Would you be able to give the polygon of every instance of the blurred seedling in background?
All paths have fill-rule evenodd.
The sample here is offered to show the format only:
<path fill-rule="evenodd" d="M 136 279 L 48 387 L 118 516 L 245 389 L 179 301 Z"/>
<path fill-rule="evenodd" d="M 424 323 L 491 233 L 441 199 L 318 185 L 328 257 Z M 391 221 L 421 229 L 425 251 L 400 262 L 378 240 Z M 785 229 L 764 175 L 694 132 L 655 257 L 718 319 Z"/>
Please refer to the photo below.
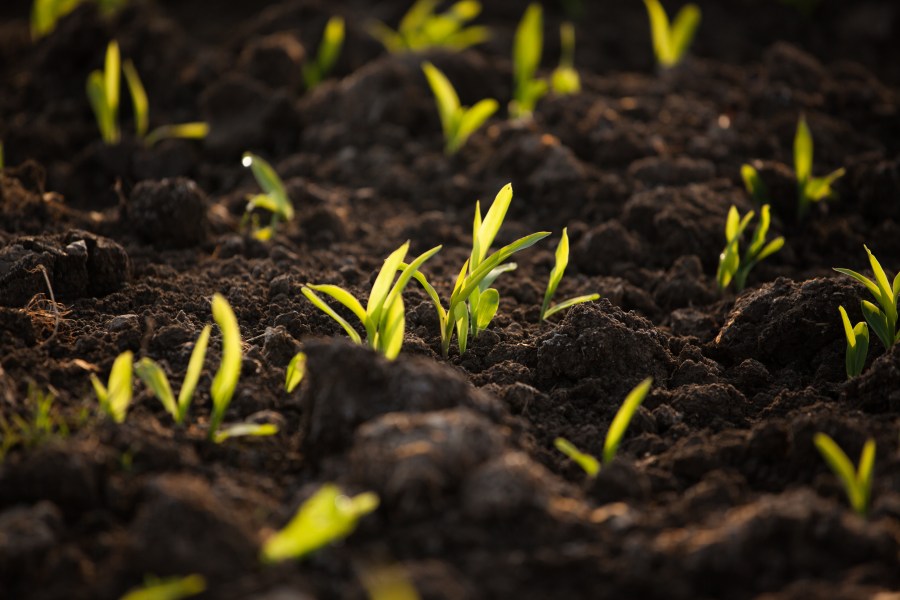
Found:
<path fill-rule="evenodd" d="M 859 375 L 862 371 L 865 365 L 869 346 L 869 328 L 865 322 L 860 322 L 853 326 L 846 311 L 843 306 L 839 306 L 839 310 L 844 330 L 847 343 L 845 357 L 845 363 L 848 379 Z"/>
<path fill-rule="evenodd" d="M 863 518 L 867 515 L 871 497 L 871 492 L 876 451 L 876 445 L 874 439 L 868 439 L 863 447 L 858 466 L 855 470 L 849 458 L 831 437 L 823 433 L 817 433 L 814 437 L 815 445 L 830 468 L 842 484 L 850 504 L 854 511 Z"/>
<path fill-rule="evenodd" d="M 784 246 L 785 240 L 780 236 L 766 243 L 770 221 L 770 205 L 764 205 L 760 212 L 760 219 L 750 243 L 742 257 L 740 253 L 740 242 L 747 227 L 755 215 L 755 211 L 749 211 L 742 219 L 735 205 L 731 207 L 727 218 L 725 231 L 726 245 L 720 256 L 717 274 L 717 281 L 720 291 L 726 290 L 733 280 L 737 291 L 742 291 L 745 287 L 747 278 L 751 270 L 760 262 L 778 251 Z"/>
<path fill-rule="evenodd" d="M 499 108 L 499 103 L 493 99 L 483 99 L 470 108 L 461 106 L 460 100 L 456 91 L 452 84 L 446 76 L 430 62 L 426 62 L 421 65 L 435 98 L 445 140 L 445 154 L 450 155 L 454 154 L 465 144 L 469 137 L 483 125 Z"/>
<path fill-rule="evenodd" d="M 338 323 L 356 344 L 363 344 L 362 338 L 347 320 L 342 317 L 319 296 L 317 292 L 329 296 L 351 311 L 361 322 L 366 332 L 366 345 L 370 348 L 379 351 L 391 361 L 398 356 L 402 348 L 405 326 L 405 311 L 402 293 L 412 277 L 423 264 L 441 249 L 441 245 L 431 249 L 417 257 L 410 265 L 403 265 L 410 243 L 406 242 L 386 259 L 374 283 L 365 308 L 350 292 L 336 285 L 320 285 L 308 284 L 302 287 L 302 293 L 318 308 Z M 398 268 L 401 272 L 397 278 Z"/>
<path fill-rule="evenodd" d="M 658 0 L 644 0 L 650 23 L 653 48 L 657 63 L 661 68 L 671 68 L 682 62 L 694 39 L 701 20 L 701 12 L 699 7 L 692 3 L 682 7 L 671 24 L 664 8 Z"/>
<path fill-rule="evenodd" d="M 292 559 L 301 559 L 325 546 L 345 538 L 353 532 L 361 518 L 377 509 L 380 500 L 376 494 L 368 492 L 351 497 L 344 494 L 338 486 L 326 484 L 300 506 L 297 513 L 285 527 L 267 539 L 263 545 L 262 560 L 268 563 L 274 563 Z"/>
<path fill-rule="evenodd" d="M 327 77 L 331 72 L 340 55 L 343 46 L 345 35 L 345 24 L 344 19 L 338 16 L 333 16 L 327 23 L 315 59 L 304 64 L 302 71 L 303 79 L 307 90 L 313 89 Z"/>
<path fill-rule="evenodd" d="M 420 600 L 420 596 L 413 583 L 407 570 L 400 564 L 390 564 L 376 563 L 374 564 L 365 564 L 358 567 L 359 579 L 370 600 Z"/>
<path fill-rule="evenodd" d="M 148 148 L 163 140 L 175 138 L 188 139 L 204 139 L 209 131 L 207 123 L 197 122 L 161 126 L 148 133 L 149 123 L 149 101 L 144 87 L 133 63 L 129 60 L 122 64 L 119 46 L 115 40 L 108 45 L 105 57 L 104 69 L 95 71 L 90 74 L 87 81 L 87 95 L 93 111 L 104 143 L 111 145 L 121 142 L 121 132 L 119 121 L 121 74 L 124 73 L 132 102 L 135 125 L 135 134 Z"/>
<path fill-rule="evenodd" d="M 206 591 L 206 583 L 202 575 L 193 575 L 161 579 L 155 578 L 147 578 L 145 584 L 126 593 L 120 600 L 181 600 L 198 595 Z"/>
<path fill-rule="evenodd" d="M 535 76 L 540 65 L 543 49 L 543 12 L 540 4 L 532 3 L 527 8 L 515 32 L 513 51 L 513 75 L 514 81 L 513 98 L 509 105 L 509 113 L 512 118 L 525 118 L 532 114 L 539 100 L 545 96 L 549 90 L 549 83 L 544 79 Z"/>
<path fill-rule="evenodd" d="M 287 366 L 285 380 L 285 392 L 291 393 L 301 384 L 306 372 L 307 355 L 303 352 L 298 352 L 291 360 Z"/>
<path fill-rule="evenodd" d="M 812 204 L 835 197 L 832 187 L 833 183 L 845 174 L 845 168 L 840 168 L 823 177 L 812 177 L 814 148 L 812 134 L 805 119 L 802 115 L 798 122 L 793 145 L 795 175 L 797 182 L 798 203 L 797 214 L 798 220 L 802 220 L 807 214 Z M 741 169 L 741 175 L 748 193 L 760 204 L 771 202 L 770 193 L 755 168 L 748 164 L 744 164 Z"/>
<path fill-rule="evenodd" d="M 100 405 L 100 409 L 117 423 L 123 423 L 132 400 L 133 390 L 132 372 L 133 368 L 133 354 L 130 350 L 120 354 L 114 361 L 106 387 L 94 373 L 90 375 L 91 382 Z"/>
<path fill-rule="evenodd" d="M 516 269 L 515 263 L 505 263 L 512 255 L 533 245 L 551 233 L 539 232 L 523 237 L 491 254 L 487 254 L 504 220 L 513 196 L 512 184 L 507 184 L 498 193 L 483 221 L 480 208 L 480 202 L 476 202 L 475 217 L 473 227 L 473 247 L 469 259 L 464 263 L 456 280 L 448 307 L 444 308 L 437 292 L 422 272 L 416 272 L 413 276 L 425 290 L 436 310 L 441 330 L 442 356 L 447 359 L 452 336 L 455 329 L 460 353 L 465 353 L 470 332 L 474 338 L 488 326 L 495 316 L 499 306 L 499 291 L 490 287 L 500 274 Z"/>
<path fill-rule="evenodd" d="M 558 304 L 551 306 L 551 302 L 563 277 L 569 261 L 569 242 L 566 228 L 564 228 L 555 254 L 556 262 L 551 272 L 540 313 L 540 320 L 543 321 L 554 314 L 578 304 L 594 301 L 600 298 L 599 294 L 584 295 L 566 300 Z"/>
<path fill-rule="evenodd" d="M 188 366 L 177 400 L 174 395 L 168 378 L 161 366 L 150 358 L 145 357 L 138 361 L 135 367 L 136 374 L 161 402 L 166 411 L 170 413 L 178 426 L 183 424 L 189 408 L 202 371 L 212 327 L 208 325 L 202 331 L 193 349 Z"/>
<path fill-rule="evenodd" d="M 280 222 L 292 222 L 295 213 L 293 205 L 288 195 L 284 184 L 272 166 L 262 158 L 247 151 L 243 156 L 242 165 L 250 168 L 263 193 L 249 196 L 245 214 L 242 221 L 242 227 L 250 222 L 252 234 L 255 238 L 264 241 L 270 240 Z M 259 209 L 267 210 L 272 215 L 268 226 L 260 228 L 257 215 L 253 212 Z"/>
<path fill-rule="evenodd" d="M 37 40 L 51 33 L 55 28 L 59 20 L 70 13 L 86 0 L 35 0 L 32 5 L 31 18 L 31 34 L 33 40 Z M 103 15 L 110 15 L 127 5 L 129 0 L 93 0 Z"/>
<path fill-rule="evenodd" d="M 54 438 L 66 438 L 69 434 L 69 424 L 55 404 L 56 396 L 53 390 L 43 392 L 33 383 L 28 386 L 28 394 L 24 404 L 31 414 L 26 416 L 15 413 L 8 417 L 0 412 L 0 463 L 11 449 L 18 447 L 29 449 L 34 448 Z"/>
<path fill-rule="evenodd" d="M 900 296 L 900 272 L 896 275 L 892 284 L 878 261 L 866 245 L 864 246 L 875 277 L 874 281 L 855 271 L 844 268 L 834 268 L 837 272 L 850 276 L 865 286 L 878 302 L 877 306 L 871 302 L 865 300 L 861 301 L 861 307 L 864 318 L 884 346 L 888 350 L 900 340 L 900 331 L 898 331 L 898 296 Z"/>
<path fill-rule="evenodd" d="M 559 64 L 551 76 L 551 86 L 554 93 L 561 96 L 575 94 L 581 92 L 581 81 L 578 73 L 574 66 L 576 35 L 575 28 L 572 23 L 563 23 L 560 27 L 561 53 Z"/>
<path fill-rule="evenodd" d="M 607 465 L 614 459 L 626 431 L 633 417 L 646 397 L 652 385 L 653 379 L 648 377 L 631 390 L 617 412 L 609 427 L 604 443 L 602 458 L 602 463 L 592 455 L 580 451 L 569 441 L 560 437 L 555 439 L 554 445 L 557 449 L 579 465 L 589 477 L 595 477 L 600 471 L 603 465 Z"/>
<path fill-rule="evenodd" d="M 376 21 L 370 27 L 370 33 L 385 46 L 390 53 L 415 52 L 438 48 L 459 51 L 484 42 L 490 38 L 490 31 L 484 26 L 468 26 L 481 12 L 481 3 L 473 0 L 463 0 L 455 3 L 442 13 L 436 13 L 437 8 L 440 4 L 440 0 L 418 0 L 401 20 L 396 31 L 383 23 Z"/>

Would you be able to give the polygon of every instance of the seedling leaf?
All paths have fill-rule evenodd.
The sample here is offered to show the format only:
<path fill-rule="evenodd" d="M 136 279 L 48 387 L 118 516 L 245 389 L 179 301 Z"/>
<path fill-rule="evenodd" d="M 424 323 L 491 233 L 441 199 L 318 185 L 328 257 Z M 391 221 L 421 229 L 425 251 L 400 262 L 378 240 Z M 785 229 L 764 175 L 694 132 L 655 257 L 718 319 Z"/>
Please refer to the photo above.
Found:
<path fill-rule="evenodd" d="M 814 437 L 814 444 L 830 468 L 842 484 L 851 506 L 858 515 L 865 517 L 867 513 L 870 500 L 872 478 L 875 456 L 875 443 L 873 439 L 867 440 L 863 449 L 858 470 L 854 470 L 853 464 L 845 453 L 830 436 L 823 433 L 817 433 Z"/>
<path fill-rule="evenodd" d="M 156 581 L 151 581 L 140 587 L 132 590 L 122 596 L 120 600 L 182 600 L 200 594 L 206 590 L 206 583 L 204 577 L 195 574 L 184 577 L 179 577 Z"/>
<path fill-rule="evenodd" d="M 209 439 L 214 439 L 233 396 L 240 376 L 242 359 L 241 336 L 237 319 L 231 307 L 225 298 L 219 294 L 215 294 L 212 300 L 212 309 L 213 317 L 222 332 L 222 354 L 220 366 L 214 377 L 211 387 L 211 395 L 213 403 L 213 408 L 209 428 Z"/>
<path fill-rule="evenodd" d="M 377 495 L 369 492 L 352 497 L 345 496 L 336 485 L 327 484 L 300 506 L 298 512 L 286 526 L 267 540 L 263 546 L 262 557 L 265 562 L 278 562 L 290 559 L 300 559 L 329 544 L 344 538 L 351 534 L 361 518 L 377 509 L 379 502 Z"/>
<path fill-rule="evenodd" d="M 286 372 L 285 391 L 290 394 L 299 386 L 306 373 L 306 367 L 307 357 L 304 352 L 300 352 L 291 359 L 288 365 Z"/>
<path fill-rule="evenodd" d="M 175 422 L 182 423 L 187 414 L 189 408 L 201 374 L 211 332 L 212 327 L 208 324 L 202 331 L 196 342 L 189 361 L 187 371 L 180 390 L 177 401 L 178 405 L 178 416 Z"/>
<path fill-rule="evenodd" d="M 273 424 L 243 423 L 231 425 L 219 429 L 214 436 L 214 442 L 219 444 L 229 439 L 239 437 L 265 437 L 275 435 L 279 432 L 277 425 Z"/>
<path fill-rule="evenodd" d="M 644 400 L 651 387 L 653 379 L 648 377 L 635 387 L 628 395 L 616 414 L 608 430 L 603 449 L 603 463 L 607 464 L 614 459 L 626 431 L 634 415 Z"/>
<path fill-rule="evenodd" d="M 581 467 L 589 477 L 593 478 L 598 474 L 601 468 L 600 462 L 594 457 L 588 454 L 582 452 L 570 442 L 563 438 L 559 437 L 554 440 L 555 447 Z"/>
<path fill-rule="evenodd" d="M 136 363 L 135 368 L 135 373 L 162 403 L 166 411 L 177 421 L 179 414 L 178 407 L 168 379 L 160 365 L 151 359 L 145 357 Z"/>

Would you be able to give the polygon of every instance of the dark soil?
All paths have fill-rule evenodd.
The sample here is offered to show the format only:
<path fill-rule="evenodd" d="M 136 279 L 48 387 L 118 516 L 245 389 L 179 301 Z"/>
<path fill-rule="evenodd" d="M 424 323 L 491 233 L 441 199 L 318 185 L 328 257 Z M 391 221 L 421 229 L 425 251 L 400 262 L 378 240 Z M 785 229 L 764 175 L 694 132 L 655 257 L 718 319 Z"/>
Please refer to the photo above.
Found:
<path fill-rule="evenodd" d="M 14 599 L 115 599 L 150 576 L 203 574 L 215 599 L 362 598 L 365 565 L 401 563 L 424 598 L 857 599 L 900 590 L 900 346 L 886 353 L 873 334 L 867 371 L 847 383 L 839 304 L 858 322 L 864 288 L 830 270 L 837 265 L 867 271 L 864 242 L 892 275 L 900 265 L 900 8 L 894 0 L 822 1 L 809 18 L 780 0 L 700 1 L 705 15 L 691 59 L 670 72 L 656 72 L 641 2 L 587 2 L 577 28 L 583 94 L 542 100 L 532 122 L 510 122 L 500 113 L 453 158 L 445 158 L 436 111 L 416 56 L 389 56 L 365 33 L 368 18 L 396 23 L 410 2 L 348 0 L 271 3 L 140 0 L 109 20 L 85 4 L 37 44 L 28 38 L 28 2 L 7 0 L 0 5 L 0 132 L 8 162 L 0 183 L 0 416 L 29 415 L 28 385 L 56 392 L 58 416 L 71 431 L 13 447 L 0 466 L 0 597 Z M 301 296 L 303 282 L 337 283 L 364 297 L 384 257 L 408 238 L 415 254 L 440 243 L 445 248 L 422 269 L 445 295 L 466 256 L 475 200 L 489 201 L 510 180 L 516 195 L 498 244 L 537 230 L 553 230 L 551 238 L 516 257 L 519 270 L 498 280 L 502 306 L 495 321 L 464 355 L 441 359 L 436 317 L 422 290 L 409 287 L 405 352 L 393 363 L 348 342 L 340 328 Z M 215 332 L 189 424 L 179 429 L 141 384 L 124 425 L 100 417 L 89 381 L 91 371 L 104 377 L 120 351 L 154 358 L 180 383 L 215 291 L 224 294 L 237 312 L 245 342 L 242 377 L 226 421 L 274 420 L 279 436 L 214 445 L 206 441 L 209 384 L 221 352 Z M 102 146 L 83 89 L 113 35 L 138 67 L 150 96 L 152 125 L 206 119 L 213 129 L 206 142 L 169 141 L 149 150 L 128 137 L 117 147 Z M 324 481 L 380 495 L 381 505 L 350 538 L 302 562 L 262 566 L 259 545 Z M 773 232 L 787 237 L 786 249 L 756 268 L 740 295 L 717 292 L 715 274 L 727 210 L 754 208 L 739 179 L 740 165 L 757 159 L 775 197 Z M 428 53 L 456 85 L 465 105 L 486 97 L 510 100 L 510 40 L 525 3 L 491 0 L 482 19 L 496 33 L 490 43 L 462 54 Z M 246 197 L 257 188 L 239 156 L 248 149 L 270 159 L 284 178 L 298 215 L 265 244 L 239 228 Z M 856 516 L 811 440 L 818 431 L 831 434 L 855 461 L 867 436 L 877 441 L 872 511 L 867 519 Z M 792 138 L 801 113 L 814 131 L 816 174 L 846 166 L 836 201 L 817 206 L 803 223 L 793 219 Z M 608 424 L 629 389 L 649 375 L 655 386 L 630 427 L 617 458 L 592 481 L 552 447 L 558 435 L 599 456 Z M 540 325 L 538 311 L 562 227 L 569 227 L 573 255 L 559 297 L 599 292 L 604 298 Z M 347 44 L 333 79 L 303 94 L 300 68 L 334 12 L 348 17 Z M 292 395 L 283 391 L 284 367 L 300 348 L 309 355 L 307 381 Z M 546 67 L 556 64 L 562 3 L 547 2 Z"/>

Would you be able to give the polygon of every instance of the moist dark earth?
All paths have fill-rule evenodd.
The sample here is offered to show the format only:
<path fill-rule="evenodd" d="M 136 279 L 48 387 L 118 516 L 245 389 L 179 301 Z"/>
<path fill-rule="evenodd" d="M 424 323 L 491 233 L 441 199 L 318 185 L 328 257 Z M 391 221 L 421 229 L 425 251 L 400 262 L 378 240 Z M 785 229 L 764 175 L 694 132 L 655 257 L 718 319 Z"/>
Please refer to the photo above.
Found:
<path fill-rule="evenodd" d="M 480 21 L 494 29 L 491 41 L 467 52 L 389 55 L 366 32 L 372 17 L 395 25 L 411 3 L 396 1 L 258 2 L 136 1 L 110 19 L 84 4 L 37 43 L 28 36 L 29 3 L 17 0 L 0 5 L 0 131 L 8 165 L 0 175 L 0 415 L 30 417 L 29 385 L 56 393 L 55 416 L 69 431 L 11 449 L 0 466 L 0 597 L 14 599 L 115 599 L 150 576 L 204 575 L 210 599 L 365 598 L 360 576 L 374 564 L 400 564 L 423 598 L 857 599 L 900 590 L 900 345 L 887 353 L 874 336 L 864 374 L 847 382 L 839 304 L 858 322 L 865 288 L 831 271 L 836 265 L 867 272 L 866 243 L 892 276 L 900 267 L 900 10 L 893 0 L 823 1 L 808 15 L 778 0 L 700 1 L 704 18 L 689 59 L 669 72 L 656 70 L 642 2 L 586 2 L 577 24 L 582 94 L 542 99 L 531 121 L 509 122 L 504 108 L 455 156 L 446 158 L 434 101 L 418 65 L 427 58 L 448 74 L 466 105 L 487 97 L 510 100 L 512 35 L 525 3 L 488 1 Z M 516 195 L 496 245 L 542 229 L 552 237 L 517 256 L 518 270 L 497 280 L 501 311 L 465 354 L 442 359 L 436 315 L 421 288 L 408 287 L 405 349 L 393 363 L 348 341 L 343 331 L 299 293 L 306 282 L 339 284 L 364 299 L 385 256 L 409 239 L 414 255 L 440 243 L 445 249 L 422 268 L 445 299 L 470 247 L 475 200 L 487 203 L 509 181 Z M 179 428 L 140 382 L 126 422 L 118 426 L 100 414 L 88 379 L 91 372 L 105 378 L 115 357 L 125 350 L 160 361 L 178 387 L 216 291 L 235 307 L 245 345 L 240 385 L 225 420 L 278 423 L 277 437 L 208 443 L 209 383 L 220 359 L 220 335 L 215 331 L 188 425 Z M 113 36 L 137 66 L 149 93 L 152 125 L 205 119 L 212 129 L 206 141 L 169 141 L 148 150 L 132 137 L 130 108 L 123 108 L 123 143 L 103 146 L 83 89 Z M 261 565 L 261 544 L 325 481 L 380 495 L 381 505 L 350 537 L 301 562 Z M 754 269 L 744 292 L 719 293 L 714 277 L 728 208 L 753 209 L 738 169 L 755 160 L 774 195 L 772 235 L 785 235 L 786 248 Z M 259 189 L 239 157 L 249 149 L 270 160 L 285 181 L 298 215 L 265 244 L 240 227 L 247 195 Z M 868 436 L 878 442 L 869 518 L 857 516 L 811 441 L 818 431 L 831 435 L 855 461 Z M 793 218 L 792 141 L 801 113 L 814 133 L 816 175 L 845 166 L 835 200 L 816 206 L 802 223 Z M 655 382 L 613 461 L 593 481 L 552 446 L 558 435 L 599 456 L 608 425 L 629 389 L 649 375 Z M 560 231 L 568 226 L 573 256 L 558 297 L 600 292 L 602 299 L 539 324 L 538 313 Z M 301 69 L 333 13 L 347 17 L 347 42 L 333 77 L 309 93 L 302 90 Z M 564 4 L 546 2 L 544 67 L 556 65 Z M 283 391 L 285 366 L 300 349 L 309 354 L 307 378 L 294 393 Z"/>

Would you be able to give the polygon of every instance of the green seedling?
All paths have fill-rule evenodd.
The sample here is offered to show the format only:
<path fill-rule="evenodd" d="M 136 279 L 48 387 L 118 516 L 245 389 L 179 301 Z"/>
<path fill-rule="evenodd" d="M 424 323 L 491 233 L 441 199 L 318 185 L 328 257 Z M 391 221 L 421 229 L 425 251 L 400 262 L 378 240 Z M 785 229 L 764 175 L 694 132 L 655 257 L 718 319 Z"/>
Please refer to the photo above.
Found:
<path fill-rule="evenodd" d="M 484 42 L 491 36 L 487 27 L 467 25 L 480 14 L 482 8 L 481 3 L 473 0 L 462 0 L 453 4 L 444 13 L 435 13 L 441 0 L 418 0 L 401 20 L 396 31 L 384 24 L 376 21 L 370 28 L 370 33 L 385 46 L 388 51 L 393 53 L 406 52 L 417 52 L 437 48 L 459 51 Z"/>
<path fill-rule="evenodd" d="M 278 224 L 282 222 L 290 222 L 294 217 L 294 208 L 282 181 L 273 167 L 262 158 L 247 151 L 243 156 L 242 165 L 250 168 L 258 184 L 264 193 L 248 196 L 248 203 L 244 217 L 244 224 L 249 220 L 252 224 L 253 237 L 266 242 L 271 238 Z M 253 212 L 258 209 L 263 209 L 272 213 L 268 227 L 260 228 Z"/>
<path fill-rule="evenodd" d="M 551 307 L 551 302 L 561 281 L 569 261 L 569 242 L 566 228 L 564 227 L 561 239 L 556 251 L 556 262 L 551 272 L 550 277 L 543 301 L 539 317 L 542 322 L 554 314 L 578 304 L 594 301 L 600 298 L 600 294 L 585 295 L 569 299 Z"/>
<path fill-rule="evenodd" d="M 120 600 L 181 600 L 201 594 L 206 590 L 206 583 L 204 577 L 195 574 L 183 577 L 168 578 L 164 579 L 151 578 L 142 586 L 134 589 L 122 596 Z"/>
<path fill-rule="evenodd" d="M 366 343 L 369 347 L 382 353 L 390 360 L 397 357 L 402 347 L 405 330 L 405 312 L 402 293 L 410 280 L 422 265 L 442 248 L 440 246 L 430 249 L 418 257 L 408 265 L 402 265 L 410 246 L 408 241 L 386 259 L 374 283 L 365 308 L 352 294 L 339 286 L 306 284 L 301 291 L 314 305 L 342 326 L 353 341 L 358 344 L 362 344 L 363 340 L 352 325 L 327 304 L 316 292 L 329 296 L 351 311 L 361 322 L 366 332 Z M 398 278 L 397 270 L 403 266 Z"/>
<path fill-rule="evenodd" d="M 4 460 L 9 451 L 15 447 L 30 449 L 38 446 L 53 438 L 66 438 L 69 433 L 69 425 L 59 412 L 55 404 L 56 397 L 52 391 L 43 392 L 33 383 L 29 385 L 26 406 L 32 410 L 30 418 L 14 413 L 8 418 L 0 413 L 0 464 Z"/>
<path fill-rule="evenodd" d="M 674 22 L 670 24 L 668 16 L 659 0 L 644 0 L 650 21 L 652 41 L 657 64 L 664 68 L 670 68 L 679 64 L 683 59 L 692 43 L 701 20 L 701 12 L 699 7 L 693 3 L 683 6 L 676 16 Z"/>
<path fill-rule="evenodd" d="M 814 149 L 813 139 L 805 117 L 801 116 L 798 122 L 793 145 L 795 174 L 797 182 L 798 203 L 797 216 L 798 220 L 803 220 L 812 204 L 835 197 L 832 187 L 833 183 L 847 172 L 842 167 L 823 177 L 812 177 Z M 741 169 L 741 175 L 748 193 L 759 203 L 765 203 L 770 201 L 770 196 L 767 188 L 754 167 L 746 163 Z"/>
<path fill-rule="evenodd" d="M 327 484 L 300 506 L 298 512 L 284 528 L 272 536 L 264 543 L 262 551 L 262 561 L 269 563 L 273 563 L 291 559 L 301 559 L 325 546 L 349 536 L 355 529 L 361 518 L 377 509 L 379 502 L 378 496 L 370 492 L 351 497 L 347 496 L 335 485 Z"/>
<path fill-rule="evenodd" d="M 865 247 L 875 278 L 875 282 L 853 270 L 842 268 L 837 268 L 833 270 L 854 278 L 865 286 L 878 302 L 878 306 L 869 301 L 861 300 L 861 307 L 864 318 L 884 346 L 888 350 L 900 340 L 900 331 L 898 331 L 898 296 L 900 296 L 900 272 L 896 275 L 892 284 L 878 261 L 866 245 Z"/>
<path fill-rule="evenodd" d="M 377 564 L 363 564 L 358 570 L 360 582 L 366 591 L 369 600 L 421 600 L 421 597 L 412 582 L 408 572 L 401 564 Z"/>
<path fill-rule="evenodd" d="M 212 327 L 207 325 L 202 331 L 195 345 L 189 360 L 187 371 L 176 401 L 167 376 L 161 366 L 156 362 L 146 357 L 137 362 L 135 366 L 135 373 L 162 403 L 166 411 L 170 413 L 177 424 L 183 424 L 189 408 L 198 382 L 201 374 Z"/>
<path fill-rule="evenodd" d="M 574 66 L 574 60 L 576 39 L 575 26 L 571 23 L 563 23 L 560 28 L 561 50 L 560 63 L 551 75 L 551 86 L 554 93 L 558 95 L 571 95 L 581 92 L 581 81 L 578 73 Z"/>
<path fill-rule="evenodd" d="M 333 16 L 327 23 L 315 59 L 311 62 L 304 64 L 302 71 L 304 82 L 307 90 L 311 90 L 324 80 L 331 72 L 340 55 L 345 40 L 345 23 L 343 17 Z"/>
<path fill-rule="evenodd" d="M 425 62 L 421 65 L 425 75 L 435 97 L 445 141 L 445 154 L 450 155 L 455 154 L 466 142 L 470 136 L 482 126 L 499 108 L 499 103 L 493 99 L 483 99 L 470 108 L 461 106 L 460 100 L 456 91 L 452 84 L 442 72 L 429 62 Z"/>
<path fill-rule="evenodd" d="M 602 463 L 594 457 L 579 450 L 570 442 L 563 438 L 556 438 L 554 443 L 556 448 L 579 465 L 589 477 L 595 477 L 604 465 L 609 464 L 614 459 L 626 431 L 634 415 L 646 397 L 651 387 L 653 379 L 648 377 L 631 390 L 616 414 L 607 432 L 603 448 Z"/>
<path fill-rule="evenodd" d="M 444 308 L 437 292 L 422 273 L 417 271 L 413 276 L 428 294 L 436 310 L 441 331 L 442 355 L 447 359 L 454 329 L 457 335 L 460 354 L 466 351 L 469 333 L 475 337 L 488 326 L 495 315 L 499 305 L 499 291 L 490 287 L 500 274 L 516 269 L 515 264 L 504 264 L 512 255 L 533 245 L 551 233 L 539 232 L 523 237 L 488 256 L 488 252 L 503 222 L 513 196 L 512 184 L 508 184 L 501 189 L 483 220 L 481 214 L 480 203 L 476 203 L 473 231 L 473 247 L 470 257 L 464 264 L 456 280 L 448 307 Z"/>
<path fill-rule="evenodd" d="M 224 297 L 219 294 L 215 294 L 212 300 L 212 309 L 213 317 L 222 334 L 222 353 L 220 365 L 214 377 L 210 392 L 213 402 L 213 406 L 208 433 L 210 439 L 215 439 L 216 433 L 221 425 L 236 388 L 240 375 L 242 358 L 241 335 L 237 319 L 230 305 Z"/>
<path fill-rule="evenodd" d="M 306 370 L 307 357 L 304 352 L 300 352 L 293 357 L 289 363 L 286 371 L 285 386 L 285 392 L 291 393 L 299 386 L 305 376 Z"/>
<path fill-rule="evenodd" d="M 867 515 L 870 502 L 876 447 L 874 439 L 868 439 L 863 447 L 858 466 L 856 470 L 846 454 L 831 437 L 823 433 L 817 433 L 814 437 L 815 445 L 830 468 L 840 481 L 848 498 L 850 505 L 856 513 L 863 517 Z"/>
<path fill-rule="evenodd" d="M 35 0 L 32 7 L 31 18 L 31 34 L 33 40 L 37 40 L 52 32 L 55 28 L 58 21 L 72 11 L 85 0 Z M 127 5 L 129 0 L 94 0 L 102 13 L 108 15 Z"/>
<path fill-rule="evenodd" d="M 717 272 L 717 281 L 720 291 L 725 291 L 733 280 L 738 291 L 742 291 L 746 284 L 747 277 L 754 266 L 766 258 L 777 252 L 784 246 L 785 240 L 781 236 L 766 243 L 766 239 L 770 223 L 770 205 L 764 205 L 761 209 L 759 222 L 749 245 L 741 258 L 739 243 L 748 225 L 755 215 L 754 211 L 749 211 L 742 219 L 735 205 L 731 207 L 726 222 L 726 246 L 720 255 L 719 266 Z"/>
<path fill-rule="evenodd" d="M 130 350 L 119 355 L 114 361 L 108 381 L 108 387 L 104 385 L 96 375 L 91 374 L 91 381 L 102 411 L 118 423 L 124 422 L 133 394 L 132 376 L 133 366 L 133 354 Z"/>
<path fill-rule="evenodd" d="M 847 313 L 843 306 L 839 306 L 839 310 L 847 341 L 845 362 L 847 375 L 850 378 L 857 376 L 862 372 L 866 361 L 869 345 L 869 328 L 865 322 L 858 322 L 856 326 L 852 326 Z"/>
<path fill-rule="evenodd" d="M 134 116 L 136 137 L 142 140 L 146 146 L 150 147 L 165 139 L 177 138 L 188 139 L 204 139 L 209 131 L 208 124 L 199 122 L 162 126 L 148 133 L 149 123 L 149 101 L 144 87 L 133 63 L 129 60 L 122 64 L 120 51 L 116 40 L 108 44 L 103 71 L 93 71 L 89 76 L 87 82 L 87 95 L 95 116 L 104 143 L 111 145 L 121 142 L 121 132 L 119 121 L 121 74 L 125 73 L 125 78 L 132 101 Z"/>
<path fill-rule="evenodd" d="M 513 51 L 513 75 L 514 81 L 513 98 L 509 106 L 510 116 L 514 118 L 526 118 L 532 114 L 539 100 L 545 96 L 549 90 L 549 83 L 544 79 L 536 77 L 543 51 L 543 14 L 541 5 L 533 2 L 527 8 L 516 30 Z"/>
<path fill-rule="evenodd" d="M 212 439 L 216 444 L 220 444 L 229 439 L 241 437 L 267 437 L 276 435 L 279 431 L 277 425 L 268 423 L 254 423 L 248 422 L 229 425 L 218 429 Z"/>

